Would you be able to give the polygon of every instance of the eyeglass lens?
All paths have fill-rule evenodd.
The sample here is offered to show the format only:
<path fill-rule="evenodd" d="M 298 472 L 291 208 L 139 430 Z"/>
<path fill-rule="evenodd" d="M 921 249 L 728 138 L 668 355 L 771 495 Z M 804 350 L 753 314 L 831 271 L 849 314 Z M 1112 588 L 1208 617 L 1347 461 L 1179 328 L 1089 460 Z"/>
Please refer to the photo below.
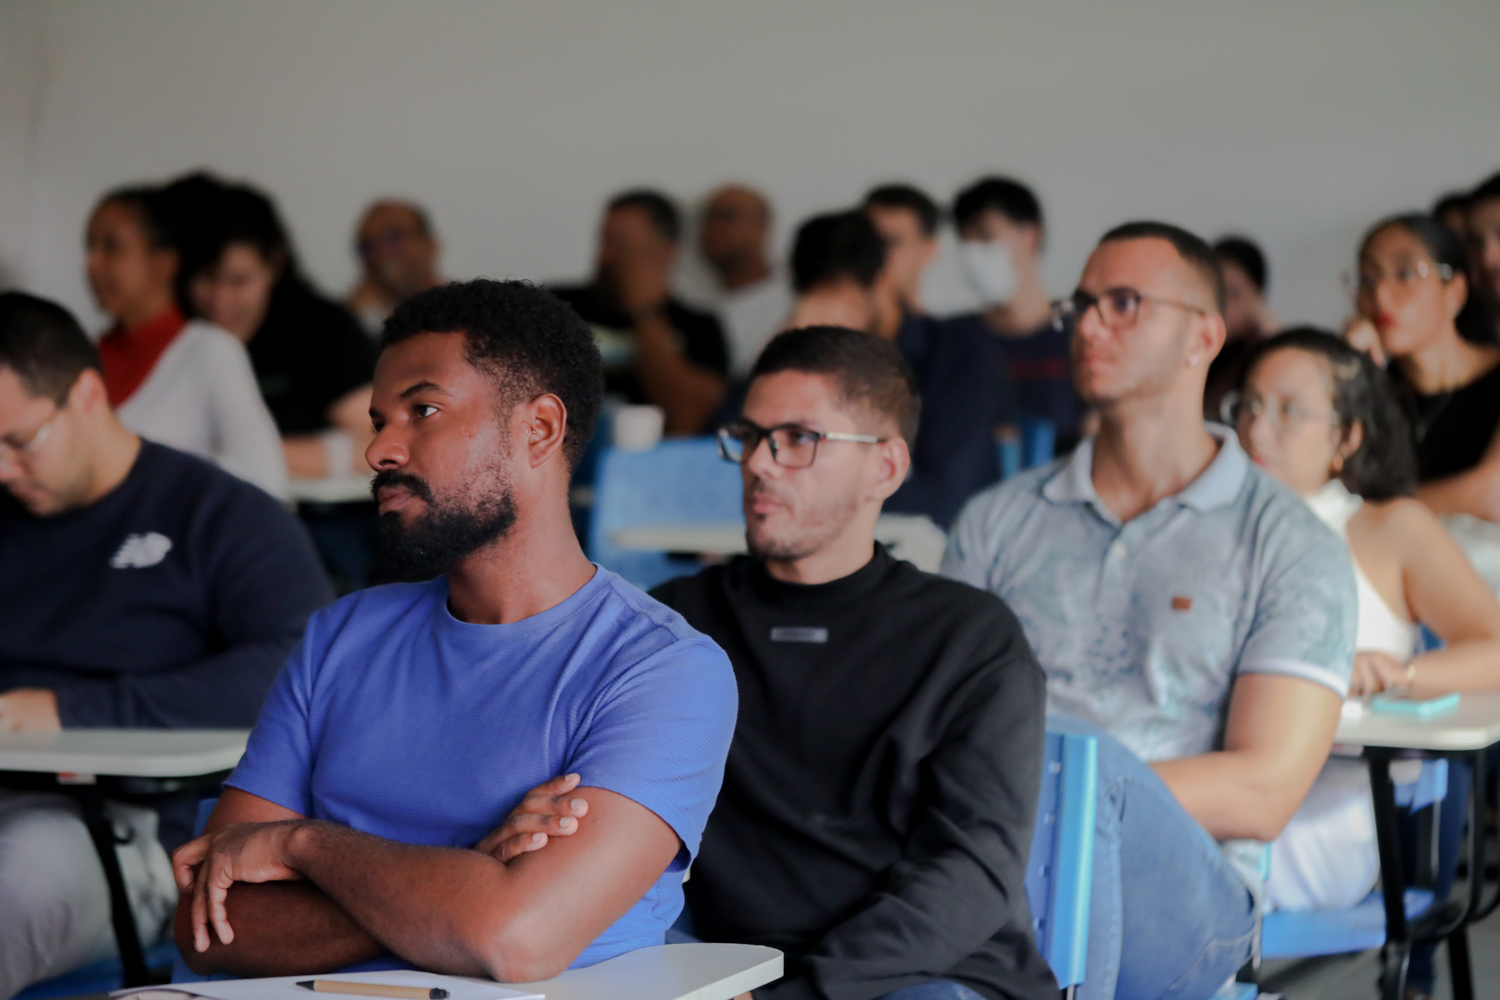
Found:
<path fill-rule="evenodd" d="M 768 438 L 773 459 L 777 464 L 790 468 L 804 468 L 810 466 L 815 458 L 819 436 L 813 431 L 795 427 L 780 427 L 765 429 L 750 424 L 736 424 L 722 428 L 719 433 L 720 451 L 727 460 L 742 464 L 752 455 L 762 439 Z"/>
<path fill-rule="evenodd" d="M 1056 319 L 1069 329 L 1075 328 L 1085 314 L 1092 308 L 1097 308 L 1101 321 L 1109 328 L 1118 330 L 1132 326 L 1137 321 L 1142 295 L 1132 288 L 1115 288 L 1107 290 L 1097 297 L 1086 292 L 1077 291 L 1068 299 L 1063 300 L 1054 307 Z"/>

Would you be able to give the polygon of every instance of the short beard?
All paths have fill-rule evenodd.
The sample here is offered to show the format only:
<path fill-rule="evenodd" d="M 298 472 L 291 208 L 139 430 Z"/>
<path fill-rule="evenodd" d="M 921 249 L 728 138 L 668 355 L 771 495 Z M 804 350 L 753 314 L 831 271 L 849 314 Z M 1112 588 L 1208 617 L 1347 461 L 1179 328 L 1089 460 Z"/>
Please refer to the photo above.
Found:
<path fill-rule="evenodd" d="M 851 496 L 837 498 L 811 510 L 804 510 L 801 524 L 794 527 L 795 535 L 778 537 L 757 537 L 755 528 L 747 516 L 746 539 L 747 550 L 752 557 L 764 560 L 795 561 L 817 554 L 845 529 L 856 513 L 858 502 Z M 745 487 L 744 498 L 747 510 L 758 488 L 752 483 Z"/>
<path fill-rule="evenodd" d="M 504 536 L 516 521 L 514 497 L 508 483 L 501 482 L 498 489 L 470 507 L 435 500 L 428 484 L 417 476 L 386 469 L 372 481 L 372 491 L 387 486 L 403 486 L 426 502 L 426 511 L 406 525 L 395 510 L 381 515 L 377 524 L 377 538 L 380 556 L 387 572 L 397 579 L 411 582 L 427 580 L 447 571 L 457 562 Z"/>

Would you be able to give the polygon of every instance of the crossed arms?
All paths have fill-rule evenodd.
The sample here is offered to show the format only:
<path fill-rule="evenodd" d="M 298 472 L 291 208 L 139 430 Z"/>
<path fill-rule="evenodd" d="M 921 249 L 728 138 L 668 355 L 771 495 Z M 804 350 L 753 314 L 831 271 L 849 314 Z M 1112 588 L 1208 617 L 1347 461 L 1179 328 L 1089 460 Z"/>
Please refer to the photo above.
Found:
<path fill-rule="evenodd" d="M 680 845 L 673 829 L 648 809 L 616 793 L 596 788 L 575 788 L 575 775 L 535 789 L 506 823 L 471 849 L 426 847 L 387 840 L 329 822 L 310 820 L 258 796 L 231 787 L 220 799 L 201 837 L 180 849 L 172 860 L 181 895 L 174 925 L 178 948 L 194 972 L 262 976 L 330 971 L 389 952 L 430 971 L 528 982 L 555 976 L 646 893 L 676 855 Z M 567 835 L 551 850 L 538 852 L 549 830 Z M 548 798 L 547 817 L 524 815 Z"/>

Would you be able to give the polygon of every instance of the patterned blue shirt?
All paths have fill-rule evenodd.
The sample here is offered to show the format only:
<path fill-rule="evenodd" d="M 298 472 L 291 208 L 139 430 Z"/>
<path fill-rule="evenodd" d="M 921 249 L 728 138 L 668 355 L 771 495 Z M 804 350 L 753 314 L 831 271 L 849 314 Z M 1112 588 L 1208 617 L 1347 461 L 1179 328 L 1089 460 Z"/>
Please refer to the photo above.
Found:
<path fill-rule="evenodd" d="M 1348 549 L 1295 494 L 1252 465 L 1228 428 L 1208 425 L 1221 447 L 1208 468 L 1183 490 L 1122 525 L 1100 500 L 1092 483 L 1093 438 L 1084 439 L 1071 456 L 979 493 L 967 504 L 952 532 L 942 572 L 1001 596 L 1016 613 L 1048 677 L 1048 712 L 1078 716 L 1105 729 L 1147 761 L 1193 756 L 1221 748 L 1224 717 L 1234 680 L 1242 673 L 1264 673 L 1302 678 L 1345 695 L 1352 665 L 1356 628 L 1356 591 Z"/>

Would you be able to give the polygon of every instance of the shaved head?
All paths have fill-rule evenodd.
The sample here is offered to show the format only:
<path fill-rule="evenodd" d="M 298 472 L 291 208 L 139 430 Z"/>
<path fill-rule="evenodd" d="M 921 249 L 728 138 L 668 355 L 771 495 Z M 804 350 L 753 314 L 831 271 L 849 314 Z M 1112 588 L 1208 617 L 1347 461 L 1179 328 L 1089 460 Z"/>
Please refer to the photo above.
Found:
<path fill-rule="evenodd" d="M 703 256 L 728 288 L 750 280 L 757 280 L 767 272 L 766 249 L 770 229 L 771 211 L 768 201 L 760 192 L 741 184 L 730 184 L 717 189 L 705 202 L 700 222 L 699 247 Z"/>

